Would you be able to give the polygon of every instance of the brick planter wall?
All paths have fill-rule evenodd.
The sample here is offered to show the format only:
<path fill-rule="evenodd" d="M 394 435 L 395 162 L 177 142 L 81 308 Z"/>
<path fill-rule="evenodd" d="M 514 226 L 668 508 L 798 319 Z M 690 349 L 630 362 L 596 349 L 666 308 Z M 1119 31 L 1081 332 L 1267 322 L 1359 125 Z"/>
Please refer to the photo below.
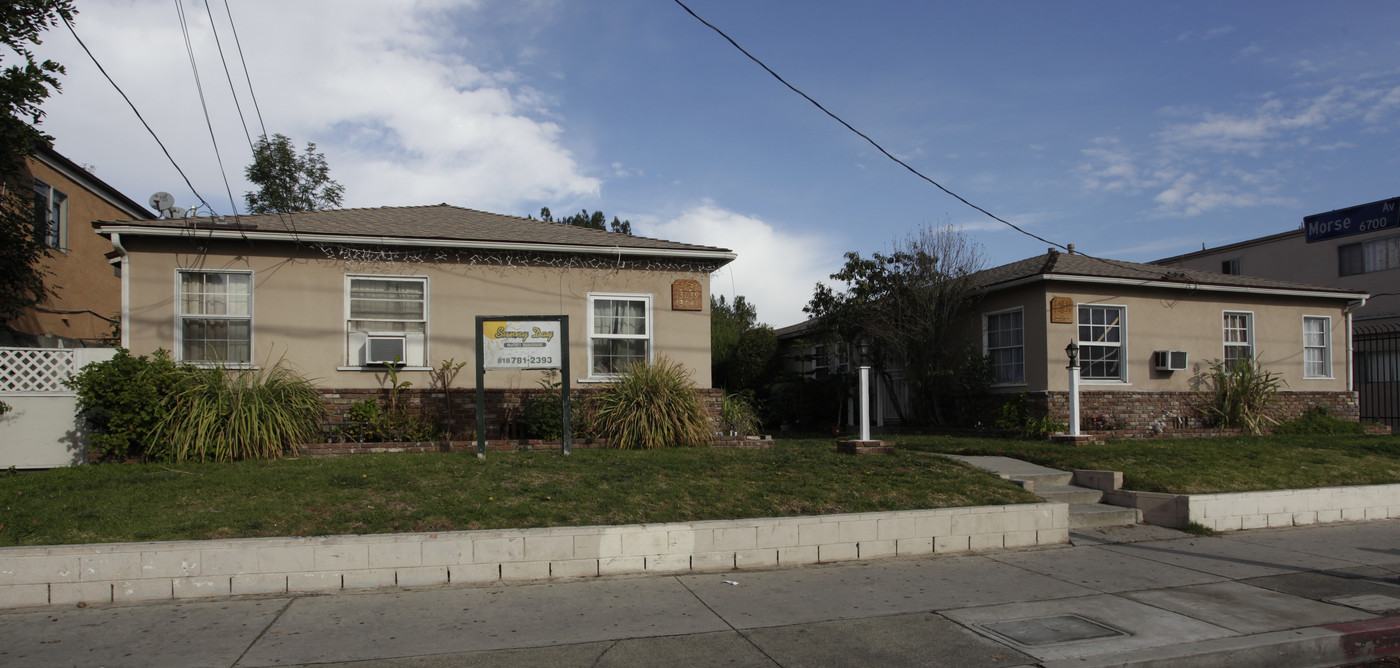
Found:
<path fill-rule="evenodd" d="M 475 438 L 467 438 L 476 430 L 476 394 L 474 389 L 454 389 L 451 393 L 451 411 L 449 415 L 447 396 L 442 390 L 408 388 L 399 392 L 399 401 L 412 414 L 424 417 L 443 430 L 451 432 L 455 440 L 414 443 L 367 443 L 347 442 L 334 433 L 333 428 L 346 422 L 346 415 L 354 403 L 372 399 L 384 406 L 390 402 L 391 392 L 387 389 L 320 389 L 327 408 L 325 442 L 299 446 L 299 454 L 310 456 L 325 456 L 381 452 L 476 452 Z M 526 427 L 520 420 L 529 397 L 545 392 L 539 389 L 486 389 L 485 396 L 487 450 L 493 452 L 545 450 L 562 450 L 562 442 L 525 439 Z M 713 388 L 697 389 L 712 426 L 712 433 L 718 433 L 721 425 L 722 390 Z M 754 449 L 772 447 L 772 438 L 715 436 L 710 446 Z M 576 439 L 571 446 L 577 449 L 606 448 L 606 439 L 587 442 Z M 571 388 L 571 396 L 585 396 L 597 390 L 589 388 Z"/>
<path fill-rule="evenodd" d="M 1241 429 L 1222 429 L 1208 425 L 1193 407 L 1200 402 L 1200 394 L 1193 392 L 1097 391 L 1080 389 L 1081 432 L 1113 438 L 1183 437 L 1236 435 L 1244 433 Z M 1325 407 L 1334 417 L 1354 422 L 1360 420 L 1357 392 L 1285 391 L 1278 394 L 1278 402 L 1273 405 L 1271 413 L 1277 420 L 1284 421 L 1299 417 L 1315 406 Z M 1027 404 L 1033 414 L 1047 414 L 1067 424 L 1069 415 L 1069 398 L 1067 390 L 1027 394 Z M 1104 428 L 1096 416 L 1105 416 L 1103 421 L 1117 428 Z M 1159 435 L 1151 427 L 1155 420 L 1163 429 Z"/>

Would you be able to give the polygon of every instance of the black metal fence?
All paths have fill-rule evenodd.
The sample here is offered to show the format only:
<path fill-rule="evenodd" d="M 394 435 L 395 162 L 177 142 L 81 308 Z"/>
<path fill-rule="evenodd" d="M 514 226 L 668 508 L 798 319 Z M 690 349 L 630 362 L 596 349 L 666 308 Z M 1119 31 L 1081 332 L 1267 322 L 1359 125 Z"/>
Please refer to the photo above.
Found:
<path fill-rule="evenodd" d="M 1359 397 L 1360 419 L 1364 422 L 1377 422 L 1389 425 L 1400 434 L 1400 324 L 1380 325 L 1357 327 L 1354 333 L 1354 377 Z"/>

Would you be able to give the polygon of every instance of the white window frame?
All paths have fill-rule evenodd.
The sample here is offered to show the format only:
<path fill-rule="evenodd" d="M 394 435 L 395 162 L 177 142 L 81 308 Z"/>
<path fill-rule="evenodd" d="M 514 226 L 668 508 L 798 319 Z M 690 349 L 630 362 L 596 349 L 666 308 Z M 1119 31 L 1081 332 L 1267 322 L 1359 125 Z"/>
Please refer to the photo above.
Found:
<path fill-rule="evenodd" d="M 223 270 L 177 269 L 175 273 L 175 304 L 174 308 L 175 322 L 174 357 L 176 361 L 199 366 L 223 366 L 233 368 L 254 368 L 253 359 L 255 350 L 254 301 L 254 279 L 252 270 Z M 249 359 L 245 361 L 232 362 L 220 360 L 186 359 L 184 347 L 184 325 L 186 320 L 246 320 L 248 324 L 248 341 Z M 248 276 L 247 315 L 184 313 L 185 306 L 183 278 L 188 274 L 196 274 L 205 275 L 216 274 Z"/>
<path fill-rule="evenodd" d="M 1076 340 L 1080 350 L 1079 359 L 1081 366 L 1081 377 L 1085 384 L 1119 384 L 1128 382 L 1128 352 L 1126 318 L 1127 305 L 1090 303 L 1075 305 L 1075 328 Z M 1081 326 L 1093 326 L 1091 322 L 1087 325 L 1079 321 L 1079 310 L 1084 308 L 1095 309 L 1115 310 L 1119 313 L 1118 332 L 1118 342 L 1083 340 L 1079 335 Z M 1118 375 L 1114 377 L 1092 377 L 1084 374 L 1084 364 L 1086 360 L 1085 347 L 1118 348 Z"/>
<path fill-rule="evenodd" d="M 649 364 L 654 360 L 655 352 L 654 340 L 655 320 L 653 309 L 653 295 L 648 293 L 600 293 L 589 292 L 587 296 L 587 320 L 586 325 L 587 339 L 586 343 L 588 376 L 585 380 L 603 381 L 615 378 L 619 375 L 615 373 L 599 373 L 594 371 L 594 341 L 598 339 L 621 340 L 644 340 L 646 347 L 646 360 Z M 646 326 L 644 335 L 616 334 L 595 334 L 595 302 L 600 300 L 609 301 L 643 301 Z"/>
<path fill-rule="evenodd" d="M 982 340 L 984 356 L 993 357 L 993 387 L 1013 387 L 1026 385 L 1026 353 L 1025 318 L 1023 306 L 996 311 L 984 313 L 982 317 Z M 993 348 L 990 344 L 990 331 L 989 324 L 992 318 L 1011 314 L 1016 313 L 1021 315 L 1020 324 L 1021 340 L 1019 345 L 1011 346 L 1000 346 Z M 994 351 L 1020 349 L 1020 377 L 1001 381 L 996 380 L 996 367 Z"/>
<path fill-rule="evenodd" d="M 36 206 L 36 236 L 38 226 L 43 223 L 45 232 L 41 240 L 45 247 L 64 252 L 68 251 L 68 195 L 35 177 L 34 182 Z M 45 201 L 44 217 L 43 222 L 37 219 L 38 200 L 42 197 Z"/>
<path fill-rule="evenodd" d="M 344 336 L 344 349 L 342 358 L 346 364 L 337 370 L 362 370 L 383 371 L 383 364 L 365 364 L 356 355 L 358 347 L 352 345 L 353 333 L 350 327 L 351 321 L 380 321 L 388 323 L 413 322 L 421 322 L 423 326 L 422 339 L 422 360 L 407 360 L 400 368 L 404 370 L 427 370 L 431 368 L 427 362 L 430 358 L 429 343 L 431 327 L 431 288 L 429 278 L 423 275 L 346 274 L 344 278 L 342 331 Z M 355 280 L 372 280 L 420 283 L 423 287 L 423 316 L 420 320 L 410 319 L 391 319 L 353 318 L 351 310 L 352 288 Z M 384 334 L 400 334 L 385 329 Z"/>
<path fill-rule="evenodd" d="M 1256 355 L 1255 345 L 1256 341 L 1254 324 L 1255 320 L 1253 311 L 1235 311 L 1227 310 L 1222 312 L 1222 360 L 1228 363 L 1230 359 L 1230 348 L 1244 348 L 1248 351 L 1245 359 L 1254 360 Z M 1243 316 L 1245 320 L 1245 325 L 1243 329 L 1247 342 L 1242 344 L 1230 341 L 1230 332 L 1240 330 L 1240 328 L 1227 326 L 1229 316 Z"/>
<path fill-rule="evenodd" d="M 1304 368 L 1303 378 L 1308 379 L 1334 379 L 1333 372 L 1331 324 L 1331 316 L 1319 316 L 1303 315 L 1303 358 Z M 1320 350 L 1321 358 L 1320 363 L 1326 371 L 1322 374 L 1314 373 L 1310 369 L 1309 351 Z M 1310 342 L 1309 337 L 1312 333 L 1307 330 L 1309 322 L 1322 322 L 1321 343 Z"/>

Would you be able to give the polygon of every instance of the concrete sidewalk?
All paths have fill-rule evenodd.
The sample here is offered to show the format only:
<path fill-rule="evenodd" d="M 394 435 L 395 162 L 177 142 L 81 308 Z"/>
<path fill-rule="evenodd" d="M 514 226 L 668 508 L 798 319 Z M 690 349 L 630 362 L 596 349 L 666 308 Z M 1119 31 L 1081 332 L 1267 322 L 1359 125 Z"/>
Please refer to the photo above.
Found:
<path fill-rule="evenodd" d="M 973 556 L 901 558 L 776 570 L 676 576 L 621 576 L 535 584 L 501 584 L 86 606 L 57 606 L 0 611 L 0 666 L 283 666 L 294 665 L 435 666 L 872 666 L 1110 666 L 1332 666 L 1400 653 L 1400 519 L 1242 532 L 1216 538 L 1200 538 L 1143 527 L 1076 533 L 1073 547 L 987 553 Z"/>

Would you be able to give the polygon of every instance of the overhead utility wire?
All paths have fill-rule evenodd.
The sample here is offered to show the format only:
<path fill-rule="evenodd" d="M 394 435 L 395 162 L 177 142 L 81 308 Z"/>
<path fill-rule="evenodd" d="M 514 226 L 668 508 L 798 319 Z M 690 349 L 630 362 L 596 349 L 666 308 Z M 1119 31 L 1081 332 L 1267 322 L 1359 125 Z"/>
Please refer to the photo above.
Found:
<path fill-rule="evenodd" d="M 222 47 L 209 2 L 205 0 L 206 12 L 210 21 L 210 26 L 216 45 L 217 50 L 224 70 L 241 124 L 244 130 L 250 151 L 254 151 L 253 144 L 241 106 Z"/>
<path fill-rule="evenodd" d="M 124 99 L 138 119 L 161 148 L 167 158 L 202 205 L 213 212 L 213 207 L 202 197 L 170 153 L 167 148 L 144 118 L 131 100 L 112 78 L 90 50 L 77 34 L 70 21 L 66 17 L 62 20 L 73 36 L 98 69 Z"/>
<path fill-rule="evenodd" d="M 863 139 L 887 157 L 921 179 L 929 183 L 968 206 L 1005 225 L 1025 235 L 1056 247 L 1068 250 L 1066 246 L 1041 237 L 995 215 L 983 208 L 971 202 L 940 184 L 892 154 L 871 138 L 848 123 L 801 90 L 789 83 L 781 76 L 741 46 L 721 30 L 697 14 L 680 0 L 674 0 L 678 5 L 693 17 L 717 33 L 752 61 L 761 67 L 785 86 L 805 99 L 827 115 Z"/>
<path fill-rule="evenodd" d="M 248 86 L 249 91 L 262 132 L 263 137 L 267 136 L 266 128 L 256 98 L 246 62 L 233 18 L 229 7 L 228 0 L 224 0 L 224 4 L 239 56 Z"/>
<path fill-rule="evenodd" d="M 235 217 L 236 222 L 239 216 L 236 203 L 233 197 L 218 147 L 202 86 L 187 25 L 185 14 L 180 0 L 175 0 L 177 12 L 201 103 L 217 161 Z"/>

